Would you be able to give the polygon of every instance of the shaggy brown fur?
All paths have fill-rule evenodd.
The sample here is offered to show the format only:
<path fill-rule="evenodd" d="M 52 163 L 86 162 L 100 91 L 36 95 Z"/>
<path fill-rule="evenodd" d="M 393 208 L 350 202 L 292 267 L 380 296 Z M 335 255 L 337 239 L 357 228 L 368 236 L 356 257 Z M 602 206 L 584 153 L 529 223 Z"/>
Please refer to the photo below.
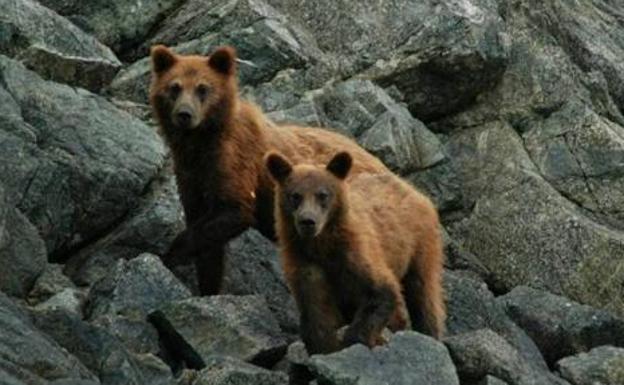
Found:
<path fill-rule="evenodd" d="M 350 139 L 326 130 L 293 126 L 277 126 L 268 121 L 257 107 L 240 99 L 238 95 L 235 51 L 229 47 L 218 48 L 210 57 L 177 55 L 164 46 L 154 46 L 152 50 L 152 83 L 150 91 L 150 101 L 160 125 L 160 132 L 171 150 L 178 188 L 185 214 L 187 229 L 177 237 L 164 259 L 169 266 L 192 259 L 196 262 L 202 295 L 218 293 L 223 273 L 223 251 L 225 243 L 252 225 L 270 239 L 274 239 L 273 202 L 273 184 L 267 174 L 262 161 L 264 154 L 271 149 L 276 149 L 287 155 L 295 162 L 327 162 L 339 147 L 349 149 L 359 164 L 353 174 L 368 172 L 387 172 L 386 167 L 376 158 L 362 149 Z"/>
<path fill-rule="evenodd" d="M 442 284 L 443 253 L 437 212 L 430 200 L 394 174 L 356 174 L 346 181 L 353 159 L 346 153 L 339 153 L 324 167 L 300 164 L 293 167 L 282 155 L 269 154 L 264 162 L 278 185 L 276 192 L 276 224 L 285 275 L 300 310 L 302 338 L 311 353 L 328 353 L 357 342 L 372 346 L 379 343 L 382 330 L 386 325 L 395 330 L 405 327 L 407 323 L 406 306 L 414 329 L 438 338 L 442 337 L 446 314 Z M 336 330 L 344 324 L 348 324 L 342 345 L 336 335 Z M 357 168 L 357 158 L 352 164 Z"/>

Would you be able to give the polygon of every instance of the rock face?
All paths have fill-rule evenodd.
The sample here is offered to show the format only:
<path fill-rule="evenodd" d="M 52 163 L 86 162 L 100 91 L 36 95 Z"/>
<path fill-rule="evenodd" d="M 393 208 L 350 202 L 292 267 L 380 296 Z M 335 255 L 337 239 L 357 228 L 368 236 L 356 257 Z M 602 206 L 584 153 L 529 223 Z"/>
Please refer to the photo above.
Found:
<path fill-rule="evenodd" d="M 310 0 L 295 2 L 288 0 L 0 0 L 0 349 L 0 382 L 18 385 L 179 384 L 401 384 L 538 385 L 621 384 L 621 348 L 624 344 L 624 22 L 624 2 L 612 0 L 579 1 L 549 0 Z M 448 333 L 442 344 L 408 331 L 394 336 L 389 345 L 371 350 L 358 346 L 327 356 L 308 357 L 298 337 L 299 315 L 285 281 L 274 244 L 251 229 L 228 244 L 223 296 L 198 298 L 194 266 L 178 266 L 170 273 L 159 260 L 185 225 L 169 155 L 156 131 L 147 101 L 150 74 L 149 47 L 160 42 L 181 53 L 209 54 L 217 45 L 232 44 L 238 49 L 241 95 L 259 105 L 273 121 L 327 127 L 350 137 L 432 198 L 440 211 L 447 257 Z"/>

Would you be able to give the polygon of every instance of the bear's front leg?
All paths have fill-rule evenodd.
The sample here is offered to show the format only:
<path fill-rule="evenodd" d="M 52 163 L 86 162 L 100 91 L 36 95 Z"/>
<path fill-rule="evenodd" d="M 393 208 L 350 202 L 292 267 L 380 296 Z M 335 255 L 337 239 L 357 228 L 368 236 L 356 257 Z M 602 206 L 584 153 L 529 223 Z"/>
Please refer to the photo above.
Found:
<path fill-rule="evenodd" d="M 295 298 L 300 315 L 300 334 L 309 354 L 325 354 L 339 350 L 340 344 L 337 335 L 338 328 L 343 324 L 342 317 L 324 272 L 316 265 L 299 266 L 295 273 L 287 277 Z"/>
<path fill-rule="evenodd" d="M 388 286 L 383 286 L 379 287 L 371 287 L 366 294 L 351 323 L 345 332 L 342 342 L 342 347 L 347 347 L 359 343 L 372 347 L 379 344 L 381 340 L 381 334 L 385 326 L 391 321 L 399 303 L 394 289 Z"/>
<path fill-rule="evenodd" d="M 229 240 L 239 235 L 252 225 L 249 215 L 243 215 L 240 209 L 234 207 L 219 211 L 216 215 L 208 215 L 201 217 L 176 237 L 169 251 L 163 258 L 167 267 L 193 260 L 196 266 L 201 295 L 213 295 L 219 293 L 223 277 L 224 257 L 224 248 Z"/>

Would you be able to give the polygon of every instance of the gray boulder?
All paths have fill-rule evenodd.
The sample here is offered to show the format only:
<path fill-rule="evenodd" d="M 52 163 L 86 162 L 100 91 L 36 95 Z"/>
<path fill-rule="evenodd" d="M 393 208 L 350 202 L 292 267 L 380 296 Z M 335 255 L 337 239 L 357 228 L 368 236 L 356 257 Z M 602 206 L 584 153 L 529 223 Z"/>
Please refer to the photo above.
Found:
<path fill-rule="evenodd" d="M 22 213 L 12 205 L 9 194 L 0 183 L 0 290 L 8 294 L 22 298 L 26 296 L 44 270 L 47 262 L 45 245 L 34 227 Z"/>
<path fill-rule="evenodd" d="M 564 358 L 557 363 L 558 370 L 562 377 L 569 381 L 573 385 L 614 385 L 624 383 L 624 349 L 610 346 L 597 347 L 586 353 L 580 353 L 574 356 Z"/>
<path fill-rule="evenodd" d="M 34 307 L 37 310 L 50 310 L 59 309 L 75 315 L 79 317 L 83 317 L 83 310 L 86 299 L 86 295 L 84 291 L 73 288 L 66 288 L 51 297 L 45 301 L 38 304 Z"/>
<path fill-rule="evenodd" d="M 497 302 L 494 296 L 489 290 L 486 284 L 478 279 L 474 273 L 454 272 L 447 272 L 444 277 L 444 285 L 447 296 L 447 308 L 448 316 L 446 324 L 447 328 L 447 335 L 451 336 L 484 329 L 491 329 L 506 340 L 512 347 L 518 351 L 522 358 L 534 366 L 535 370 L 548 371 L 548 368 L 538 348 L 528 335 L 508 317 L 503 306 Z"/>
<path fill-rule="evenodd" d="M 3 32 L 0 38 L 0 53 L 18 59 L 45 78 L 97 91 L 111 80 L 121 65 L 119 61 L 110 49 L 77 27 L 68 20 L 35 1 L 27 0 L 20 1 L 4 0 L 0 4 L 3 10 L 0 20 L 0 28 Z"/>
<path fill-rule="evenodd" d="M 494 376 L 488 375 L 480 382 L 479 381 L 479 385 L 508 385 L 508 383 Z"/>
<path fill-rule="evenodd" d="M 250 295 L 245 296 L 219 295 L 210 297 L 192 298 L 167 304 L 150 315 L 150 321 L 156 326 L 165 345 L 173 354 L 186 362 L 187 368 L 202 369 L 212 356 L 230 356 L 269 368 L 285 354 L 287 344 L 276 320 L 262 297 Z"/>
<path fill-rule="evenodd" d="M 226 250 L 226 260 L 224 280 L 222 290 L 222 294 L 243 295 L 258 295 L 264 298 L 274 316 L 277 320 L 282 330 L 292 335 L 298 334 L 298 312 L 293 298 L 285 281 L 276 247 L 273 243 L 265 238 L 258 231 L 251 229 L 229 243 Z"/>
<path fill-rule="evenodd" d="M 179 0 L 172 0 L 137 2 L 132 2 L 121 0 L 114 1 L 92 0 L 87 1 L 73 0 L 40 0 L 41 4 L 66 17 L 84 30 L 95 36 L 99 41 L 111 48 L 119 55 L 128 54 L 145 40 L 153 28 L 166 16 L 174 11 L 183 2 Z"/>
<path fill-rule="evenodd" d="M 65 379 L 69 378 L 91 380 L 97 379 L 79 360 L 37 329 L 26 315 L 4 294 L 0 293 L 0 341 L 0 374 L 6 374 L 7 381 L 12 381 L 16 384 L 47 384 L 47 380 Z"/>
<path fill-rule="evenodd" d="M 101 315 L 111 314 L 118 315 L 131 315 L 136 314 L 145 316 L 169 302 L 186 299 L 191 296 L 189 291 L 162 263 L 158 257 L 148 254 L 142 254 L 131 260 L 119 260 L 111 269 L 108 275 L 94 285 L 89 294 L 87 313 L 90 319 L 94 319 Z"/>
<path fill-rule="evenodd" d="M 0 56 L 0 97 L 6 100 L 0 120 L 0 176 L 10 198 L 37 229 L 44 240 L 52 260 L 66 259 L 68 252 L 106 233 L 128 213 L 129 209 L 137 204 L 142 193 L 164 162 L 164 148 L 153 129 L 126 113 L 119 110 L 106 100 L 83 90 L 45 81 L 16 61 Z"/>
<path fill-rule="evenodd" d="M 604 310 L 600 310 L 545 292 L 521 286 L 513 289 L 510 293 L 497 298 L 497 302 L 503 305 L 508 315 L 521 327 L 527 332 L 539 347 L 547 362 L 552 365 L 561 358 L 589 350 L 594 347 L 606 344 L 620 346 L 624 346 L 624 320 L 617 318 Z"/>
<path fill-rule="evenodd" d="M 270 371 L 233 358 L 215 357 L 206 363 L 206 367 L 198 373 L 197 378 L 192 383 L 192 385 L 256 385 L 288 385 L 288 377 L 283 373 Z"/>
<path fill-rule="evenodd" d="M 58 309 L 53 309 L 32 312 L 32 318 L 37 327 L 49 335 L 60 345 L 80 359 L 83 364 L 93 372 L 97 374 L 103 385 L 143 385 L 147 383 L 153 383 L 170 385 L 174 383 L 170 369 L 156 357 L 147 358 L 143 356 L 135 356 L 126 349 L 122 343 L 103 329 L 83 321 L 74 315 Z M 151 382 L 157 378 L 159 382 Z"/>
<path fill-rule="evenodd" d="M 218 46 L 229 45 L 236 47 L 239 58 L 246 60 L 238 65 L 241 84 L 256 84 L 268 81 L 282 68 L 302 68 L 311 57 L 309 45 L 304 44 L 297 32 L 291 29 L 281 15 L 261 0 L 233 0 L 225 4 L 215 1 L 196 1 L 186 2 L 180 10 L 163 22 L 162 26 L 151 41 L 172 46 L 173 50 L 182 54 L 191 54 L 208 55 Z M 119 73 L 110 86 L 110 92 L 118 98 L 145 103 L 148 97 L 150 70 L 149 58 L 143 58 Z M 192 23 L 189 21 L 202 19 L 202 23 Z M 142 58 L 148 51 L 146 46 L 142 51 Z"/>
<path fill-rule="evenodd" d="M 35 282 L 33 287 L 28 296 L 29 303 L 39 303 L 68 288 L 75 288 L 74 284 L 69 277 L 63 274 L 63 265 L 59 264 L 46 264 L 42 272 Z"/>
<path fill-rule="evenodd" d="M 528 364 L 517 351 L 504 339 L 489 329 L 482 329 L 476 331 L 449 337 L 445 341 L 462 382 L 477 381 L 484 378 L 488 375 L 494 375 L 512 385 L 551 384 L 563 385 L 567 383 L 547 371 L 535 371 L 532 365 Z"/>
<path fill-rule="evenodd" d="M 459 381 L 454 367 L 447 350 L 443 344 L 429 337 L 413 332 L 399 332 L 393 336 L 387 345 L 370 349 L 360 344 L 348 348 L 333 354 L 312 356 L 309 361 L 310 368 L 318 377 L 319 383 L 336 385 L 345 384 L 357 384 L 368 385 L 386 383 L 396 385 L 440 385 L 444 384 L 458 385 Z"/>
<path fill-rule="evenodd" d="M 163 255 L 168 249 L 175 236 L 184 229 L 183 212 L 177 193 L 174 176 L 168 167 L 153 179 L 138 206 L 127 215 L 126 220 L 119 224 L 104 237 L 84 248 L 74 255 L 66 262 L 64 270 L 76 283 L 83 285 L 92 285 L 108 274 L 111 266 L 121 259 L 129 260 L 142 253 L 151 253 L 157 255 Z"/>

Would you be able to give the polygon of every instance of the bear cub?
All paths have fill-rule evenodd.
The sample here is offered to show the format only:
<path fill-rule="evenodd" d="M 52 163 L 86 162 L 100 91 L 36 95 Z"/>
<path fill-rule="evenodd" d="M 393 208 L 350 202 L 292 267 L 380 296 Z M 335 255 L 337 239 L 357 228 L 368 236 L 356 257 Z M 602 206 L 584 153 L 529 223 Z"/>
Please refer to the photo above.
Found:
<path fill-rule="evenodd" d="M 265 164 L 276 185 L 275 203 L 276 227 L 285 275 L 300 312 L 301 336 L 310 354 L 328 353 L 359 342 L 370 347 L 382 343 L 381 334 L 385 326 L 394 331 L 406 328 L 410 320 L 414 329 L 440 339 L 443 333 L 446 314 L 442 284 L 443 252 L 437 212 L 430 200 L 398 177 L 390 173 L 376 174 L 360 174 L 346 180 L 354 160 L 348 152 L 339 152 L 323 167 L 306 164 L 293 165 L 283 155 L 273 152 L 265 156 Z M 344 325 L 348 325 L 340 342 L 336 332 Z"/>

